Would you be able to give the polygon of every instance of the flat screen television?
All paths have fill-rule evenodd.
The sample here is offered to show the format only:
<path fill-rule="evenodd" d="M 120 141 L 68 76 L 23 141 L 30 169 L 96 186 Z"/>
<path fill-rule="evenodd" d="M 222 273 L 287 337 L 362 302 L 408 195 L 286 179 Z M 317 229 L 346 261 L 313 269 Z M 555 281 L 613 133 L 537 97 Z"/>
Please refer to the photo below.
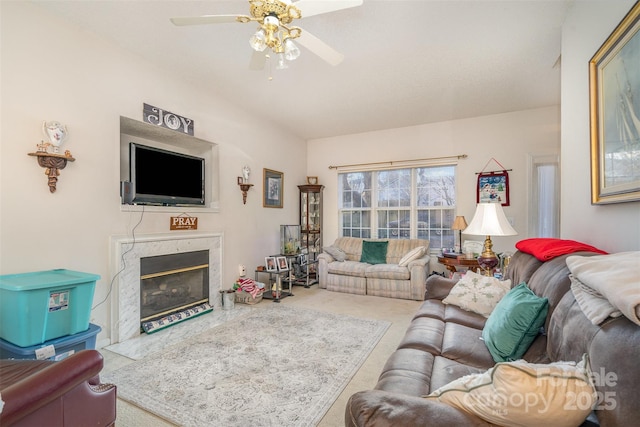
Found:
<path fill-rule="evenodd" d="M 130 142 L 130 170 L 131 194 L 130 199 L 133 204 L 167 205 L 188 205 L 203 206 L 205 202 L 205 159 Z"/>

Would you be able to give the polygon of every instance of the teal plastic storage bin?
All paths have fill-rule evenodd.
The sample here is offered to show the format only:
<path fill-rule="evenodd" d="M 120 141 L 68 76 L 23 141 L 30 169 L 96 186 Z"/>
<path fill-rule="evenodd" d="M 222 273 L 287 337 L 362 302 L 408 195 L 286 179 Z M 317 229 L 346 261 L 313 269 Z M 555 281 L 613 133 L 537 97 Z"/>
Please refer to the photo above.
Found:
<path fill-rule="evenodd" d="M 96 281 L 101 277 L 98 275 L 62 269 L 0 276 L 0 338 L 19 347 L 27 347 L 43 343 L 53 339 L 86 331 L 89 327 L 91 309 Z"/>
<path fill-rule="evenodd" d="M 86 331 L 71 335 L 50 340 L 38 345 L 27 347 L 20 347 L 0 339 L 0 359 L 33 359 L 59 361 L 79 351 L 87 349 L 95 349 L 97 335 L 102 329 L 98 326 L 91 323 Z"/>

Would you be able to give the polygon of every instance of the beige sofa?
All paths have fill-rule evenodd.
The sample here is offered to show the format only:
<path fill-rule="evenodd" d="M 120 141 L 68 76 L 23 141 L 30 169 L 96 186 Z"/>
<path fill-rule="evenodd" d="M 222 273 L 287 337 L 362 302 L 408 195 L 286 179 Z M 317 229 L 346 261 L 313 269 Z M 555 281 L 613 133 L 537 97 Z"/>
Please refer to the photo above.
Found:
<path fill-rule="evenodd" d="M 420 239 L 389 239 L 386 256 L 386 264 L 371 264 L 360 262 L 362 251 L 363 240 L 372 241 L 382 241 L 382 240 L 347 237 L 339 237 L 334 243 L 331 248 L 327 248 L 318 258 L 319 287 L 332 291 L 414 300 L 424 300 L 426 279 L 429 273 L 429 241 Z M 411 261 L 405 266 L 398 265 L 405 255 L 418 247 L 424 247 L 426 253 L 418 258 Z M 340 261 L 325 251 L 334 252 L 336 248 L 344 254 L 344 260 Z"/>

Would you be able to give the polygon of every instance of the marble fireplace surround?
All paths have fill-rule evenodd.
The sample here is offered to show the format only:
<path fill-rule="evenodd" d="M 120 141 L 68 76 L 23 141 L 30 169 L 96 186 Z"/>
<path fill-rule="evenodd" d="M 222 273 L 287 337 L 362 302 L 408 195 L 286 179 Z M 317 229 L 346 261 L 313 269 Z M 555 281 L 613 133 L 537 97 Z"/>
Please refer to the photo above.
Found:
<path fill-rule="evenodd" d="M 110 239 L 113 257 L 112 266 L 113 276 L 117 274 L 115 278 L 111 295 L 111 344 L 119 343 L 140 336 L 140 258 L 167 254 L 205 250 L 209 250 L 209 294 L 210 302 L 216 309 L 220 308 L 220 300 L 216 298 L 221 288 L 222 272 L 222 233 L 197 233 L 192 234 L 151 234 L 133 237 L 125 236 L 114 236 Z"/>

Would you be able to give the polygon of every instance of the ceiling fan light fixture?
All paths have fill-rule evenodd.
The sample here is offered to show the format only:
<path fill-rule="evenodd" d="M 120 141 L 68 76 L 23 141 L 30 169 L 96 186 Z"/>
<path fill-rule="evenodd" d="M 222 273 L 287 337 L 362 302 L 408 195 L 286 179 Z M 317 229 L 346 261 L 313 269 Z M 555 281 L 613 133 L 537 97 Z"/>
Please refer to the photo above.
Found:
<path fill-rule="evenodd" d="M 263 29 L 259 29 L 257 32 L 252 35 L 249 41 L 250 46 L 256 51 L 261 52 L 265 50 L 267 46 L 266 41 L 265 33 Z"/>
<path fill-rule="evenodd" d="M 263 26 L 273 28 L 274 32 L 279 27 L 280 23 L 280 22 L 277 16 L 271 14 L 266 16 L 265 15 L 263 22 Z"/>
<path fill-rule="evenodd" d="M 248 0 L 250 15 L 205 15 L 197 17 L 170 18 L 174 25 L 180 26 L 187 25 L 218 24 L 235 22 L 244 24 L 252 22 L 258 25 L 257 31 L 249 37 L 249 43 L 254 52 L 250 66 L 251 69 L 263 69 L 266 56 L 259 53 L 271 53 L 275 54 L 277 69 L 287 68 L 286 61 L 292 61 L 298 58 L 301 53 L 299 47 L 291 41 L 301 36 L 301 29 L 291 23 L 305 16 L 312 16 L 336 11 L 362 5 L 364 0 Z M 305 38 L 298 40 L 306 49 L 317 55 L 331 65 L 337 65 L 343 60 L 344 56 L 307 32 Z"/>
<path fill-rule="evenodd" d="M 300 50 L 298 47 L 291 39 L 287 39 L 284 43 L 284 54 L 286 59 L 290 61 L 297 59 L 300 55 Z"/>
<path fill-rule="evenodd" d="M 288 66 L 285 59 L 285 54 L 283 53 L 278 53 L 277 56 L 277 60 L 276 69 L 281 70 L 286 69 L 289 67 Z"/>

